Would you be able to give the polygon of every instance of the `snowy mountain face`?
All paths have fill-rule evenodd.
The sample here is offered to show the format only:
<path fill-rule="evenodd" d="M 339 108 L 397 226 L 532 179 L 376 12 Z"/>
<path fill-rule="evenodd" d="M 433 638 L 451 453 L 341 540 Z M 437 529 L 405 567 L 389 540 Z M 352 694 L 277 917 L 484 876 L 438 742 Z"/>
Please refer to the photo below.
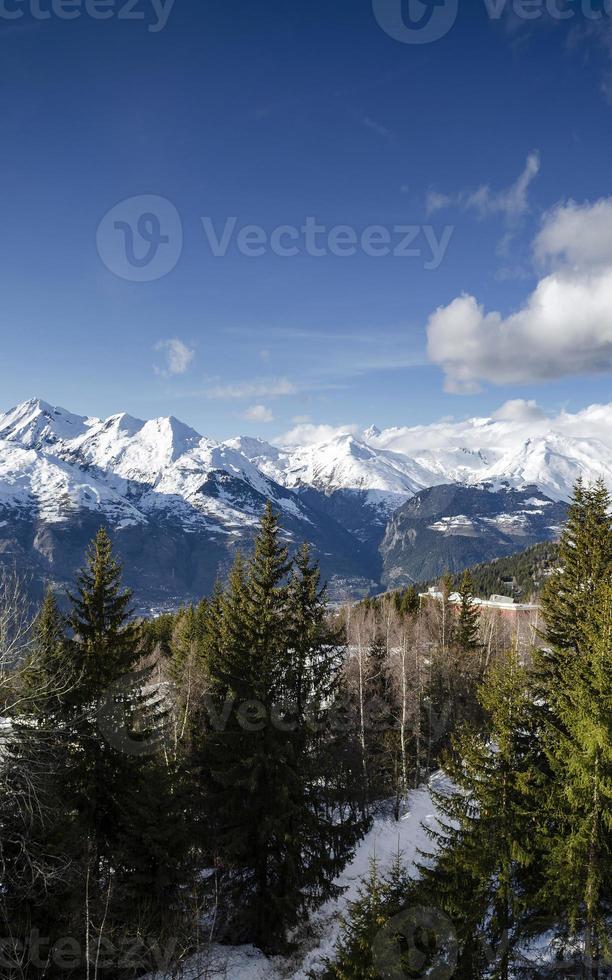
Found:
<path fill-rule="evenodd" d="M 329 441 L 310 446 L 279 449 L 258 440 L 236 440 L 229 443 L 240 447 L 258 467 L 276 481 L 292 489 L 312 488 L 329 497 L 339 491 L 349 491 L 366 496 L 371 506 L 387 516 L 408 499 L 427 481 L 428 475 L 410 459 L 387 450 L 378 450 L 349 434 L 339 434 Z"/>
<path fill-rule="evenodd" d="M 612 491 L 612 405 L 594 405 L 574 415 L 563 413 L 551 421 L 541 412 L 532 418 L 528 403 L 516 402 L 503 407 L 511 409 L 506 418 L 502 409 L 500 418 L 475 418 L 460 422 L 444 421 L 427 426 L 392 428 L 368 437 L 368 442 L 376 449 L 389 450 L 412 459 L 430 475 L 423 487 L 454 482 L 474 486 L 490 484 L 495 488 L 507 486 L 517 489 L 533 484 L 556 500 L 569 500 L 578 476 L 590 484 L 602 477 Z"/>
<path fill-rule="evenodd" d="M 257 468 L 239 449 L 206 439 L 174 418 L 144 421 L 120 414 L 103 420 L 80 417 L 34 400 L 0 416 L 0 558 L 4 564 L 15 564 L 37 581 L 47 577 L 69 582 L 81 561 L 85 547 L 100 525 L 108 525 L 140 601 L 154 605 L 171 605 L 209 592 L 218 574 L 225 574 L 238 545 L 248 548 L 268 499 L 280 513 L 281 523 L 290 543 L 310 542 L 326 574 L 348 588 L 368 589 L 372 583 L 363 578 L 365 563 L 359 542 L 333 520 L 313 511 L 304 500 Z"/>
<path fill-rule="evenodd" d="M 256 440 L 236 440 L 231 443 L 247 453 L 256 466 L 276 481 L 291 489 L 314 509 L 325 514 L 349 530 L 367 550 L 376 579 L 380 571 L 379 547 L 387 522 L 395 510 L 412 497 L 417 490 L 430 484 L 430 474 L 413 460 L 388 450 L 377 449 L 348 433 L 341 433 L 329 441 L 305 447 L 277 448 Z M 372 428 L 371 433 L 380 434 Z"/>
<path fill-rule="evenodd" d="M 578 416 L 565 416 L 556 430 L 540 419 L 528 424 L 502 419 L 480 419 L 408 429 L 369 429 L 360 437 L 342 431 L 326 441 L 308 445 L 276 446 L 257 438 L 241 437 L 218 444 L 173 417 L 144 421 L 121 413 L 104 420 L 80 416 L 33 399 L 0 416 L 0 561 L 27 570 L 36 581 L 51 578 L 68 582 L 81 562 L 84 548 L 101 523 L 107 525 L 132 577 L 131 585 L 152 604 L 169 604 L 208 592 L 217 574 L 224 574 L 238 545 L 248 547 L 267 499 L 277 510 L 290 543 L 309 540 L 336 595 L 358 593 L 389 578 L 389 542 L 395 516 L 426 488 L 458 483 L 477 493 L 531 487 L 531 495 L 543 494 L 549 502 L 567 500 L 578 475 L 591 482 L 601 476 L 612 485 L 612 406 L 593 406 L 581 429 L 594 432 L 592 439 L 576 434 Z M 441 509 L 438 521 L 450 520 L 447 537 L 455 535 L 457 514 Z M 535 520 L 533 535 L 542 534 Z"/>

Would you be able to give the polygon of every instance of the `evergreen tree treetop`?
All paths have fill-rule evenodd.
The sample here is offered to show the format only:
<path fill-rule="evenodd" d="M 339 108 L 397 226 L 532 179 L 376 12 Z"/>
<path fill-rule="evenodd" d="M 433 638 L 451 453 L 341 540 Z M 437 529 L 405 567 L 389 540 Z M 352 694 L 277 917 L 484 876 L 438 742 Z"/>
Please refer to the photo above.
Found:
<path fill-rule="evenodd" d="M 581 480 L 577 481 L 569 511 L 567 522 L 560 539 L 558 568 L 547 582 L 542 594 L 542 605 L 546 626 L 547 641 L 559 651 L 576 650 L 580 641 L 581 625 L 594 603 L 597 583 L 612 576 L 612 501 L 603 481 L 598 481 L 592 488 L 586 488 Z"/>
<path fill-rule="evenodd" d="M 474 585 L 471 573 L 467 569 L 462 576 L 459 590 L 460 600 L 460 609 L 455 634 L 455 639 L 458 645 L 465 651 L 471 651 L 479 646 L 479 610 L 474 601 Z"/>
<path fill-rule="evenodd" d="M 106 531 L 100 528 L 87 553 L 86 564 L 77 577 L 77 592 L 69 597 L 72 607 L 68 622 L 74 634 L 73 642 L 80 653 L 80 666 L 86 684 L 88 679 L 94 683 L 110 683 L 132 669 L 137 658 L 137 628 L 130 621 L 132 592 L 121 587 L 122 567 L 113 554 L 111 542 Z"/>

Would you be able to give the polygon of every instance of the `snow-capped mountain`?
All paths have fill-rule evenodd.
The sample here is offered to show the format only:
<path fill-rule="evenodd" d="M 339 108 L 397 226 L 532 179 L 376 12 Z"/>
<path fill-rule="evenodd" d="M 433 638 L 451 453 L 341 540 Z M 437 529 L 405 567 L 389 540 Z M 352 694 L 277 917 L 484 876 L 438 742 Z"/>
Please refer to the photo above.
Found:
<path fill-rule="evenodd" d="M 414 495 L 417 490 L 431 484 L 431 474 L 410 458 L 384 449 L 377 449 L 349 433 L 339 433 L 328 441 L 304 447 L 298 446 L 279 449 L 259 440 L 237 439 L 228 443 L 247 455 L 257 467 L 277 482 L 293 490 L 298 497 L 315 509 L 341 524 L 355 536 L 369 555 L 376 579 L 380 572 L 379 546 L 388 521 L 394 511 Z M 372 429 L 370 434 L 376 436 L 378 430 Z"/>
<path fill-rule="evenodd" d="M 349 490 L 368 494 L 371 503 L 390 513 L 419 489 L 427 485 L 431 475 L 420 465 L 407 457 L 388 450 L 376 448 L 348 433 L 340 433 L 328 441 L 309 446 L 280 449 L 256 440 L 239 439 L 229 443 L 247 455 L 263 471 L 276 481 L 290 487 L 312 487 L 328 495 L 340 490 Z"/>
<path fill-rule="evenodd" d="M 84 547 L 101 523 L 109 526 L 132 577 L 131 584 L 152 604 L 184 600 L 208 591 L 217 575 L 225 573 L 237 546 L 248 547 L 267 499 L 273 501 L 290 542 L 310 541 L 335 592 L 359 593 L 388 577 L 389 535 L 393 516 L 426 488 L 455 484 L 474 489 L 474 501 L 480 492 L 530 487 L 552 501 L 567 501 L 578 475 L 591 482 L 601 476 L 612 486 L 612 406 L 592 406 L 578 428 L 577 416 L 565 416 L 554 426 L 540 417 L 527 423 L 505 418 L 479 419 L 412 428 L 379 430 L 373 425 L 361 435 L 339 431 L 323 442 L 275 445 L 249 436 L 216 443 L 173 417 L 144 421 L 121 413 L 104 420 L 75 414 L 34 399 L 0 415 L 0 561 L 27 571 L 37 583 L 48 577 L 68 582 L 81 561 Z M 536 519 L 533 535 L 543 534 Z M 440 522 L 454 516 L 440 513 Z"/>
<path fill-rule="evenodd" d="M 577 479 L 581 477 L 590 483 L 601 477 L 612 489 L 612 452 L 598 439 L 574 439 L 552 433 L 545 436 L 527 440 L 517 449 L 510 451 L 482 471 L 481 478 L 497 487 L 505 485 L 516 488 L 533 484 L 555 500 L 568 500 Z M 474 483 L 473 478 L 467 481 Z"/>
<path fill-rule="evenodd" d="M 387 429 L 374 435 L 370 429 L 366 441 L 375 449 L 389 450 L 412 459 L 429 474 L 428 486 L 455 482 L 473 486 L 489 483 L 496 487 L 509 486 L 518 489 L 533 483 L 555 500 L 569 500 L 576 480 L 580 476 L 589 484 L 602 477 L 612 491 L 612 404 L 591 406 L 573 415 L 563 412 L 551 420 L 534 405 L 520 400 L 508 403 L 492 418 L 476 418 L 460 421 L 445 420 L 430 425 Z"/>
<path fill-rule="evenodd" d="M 48 577 L 69 581 L 80 562 L 85 545 L 102 523 L 109 526 L 132 577 L 132 585 L 152 604 L 199 596 L 209 591 L 217 574 L 224 574 L 238 545 L 248 547 L 267 500 L 281 513 L 281 522 L 290 542 L 310 541 L 326 575 L 353 588 L 363 576 L 365 564 L 359 543 L 347 530 L 260 470 L 240 450 L 207 439 L 172 417 L 145 422 L 123 414 L 104 420 L 77 416 L 34 399 L 0 417 L 0 554 L 5 564 L 11 561 L 36 579 Z M 368 588 L 371 583 L 364 579 L 358 588 Z"/>

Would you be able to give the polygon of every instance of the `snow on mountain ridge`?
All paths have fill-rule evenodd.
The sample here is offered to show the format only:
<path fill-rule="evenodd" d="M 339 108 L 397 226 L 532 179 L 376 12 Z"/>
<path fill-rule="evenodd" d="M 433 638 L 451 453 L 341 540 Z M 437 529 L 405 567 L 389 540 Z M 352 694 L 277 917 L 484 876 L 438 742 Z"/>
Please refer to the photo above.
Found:
<path fill-rule="evenodd" d="M 130 524 L 145 524 L 146 520 L 136 507 L 119 492 L 88 474 L 81 475 L 71 466 L 57 457 L 41 454 L 34 449 L 22 446 L 14 442 L 0 440 L 0 506 L 9 507 L 15 515 L 32 510 L 36 513 L 38 519 L 51 524 L 65 523 L 73 513 L 81 509 L 91 511 L 103 510 L 115 523 Z"/>
<path fill-rule="evenodd" d="M 577 439 L 550 433 L 546 436 L 526 440 L 518 450 L 511 450 L 485 470 L 480 477 L 496 486 L 506 485 L 517 487 L 533 484 L 554 500 L 568 499 L 579 476 L 591 483 L 601 477 L 612 489 L 612 455 L 605 445 L 596 439 Z"/>
<path fill-rule="evenodd" d="M 0 439 L 17 442 L 32 449 L 42 444 L 59 444 L 66 440 L 70 440 L 86 432 L 90 420 L 73 414 L 60 407 L 55 407 L 39 399 L 31 399 L 0 415 Z"/>
<path fill-rule="evenodd" d="M 76 416 L 33 399 L 0 416 L 0 498 L 32 508 L 55 523 L 80 506 L 99 511 L 114 520 L 147 522 L 148 515 L 170 514 L 186 527 L 202 524 L 226 531 L 258 523 L 261 499 L 271 499 L 280 510 L 310 524 L 307 510 L 291 493 L 283 490 L 236 448 L 208 439 L 172 416 L 145 421 L 120 413 L 103 420 Z M 25 450 L 31 451 L 32 456 L 23 456 Z M 125 501 L 125 514 L 119 503 Z"/>
<path fill-rule="evenodd" d="M 578 475 L 591 482 L 601 475 L 612 488 L 612 439 L 605 434 L 612 431 L 612 406 L 592 406 L 573 416 L 562 413 L 556 420 L 495 417 L 382 430 L 372 426 L 360 437 L 341 431 L 325 441 L 309 445 L 277 446 L 253 437 L 240 437 L 219 443 L 200 434 L 174 417 L 144 421 L 121 413 L 104 420 L 80 416 L 33 398 L 0 416 L 0 440 L 49 455 L 89 473 L 89 477 L 121 496 L 152 492 L 197 506 L 201 503 L 200 492 L 211 472 L 222 471 L 249 484 L 257 494 L 279 497 L 269 481 L 293 491 L 308 486 L 328 495 L 340 490 L 364 494 L 376 509 L 389 514 L 422 488 L 450 482 L 518 487 L 533 484 L 554 499 L 568 499 Z M 291 509 L 299 506 L 287 495 L 278 506 Z M 607 441 L 583 436 L 590 429 Z"/>
<path fill-rule="evenodd" d="M 367 493 L 372 503 L 385 507 L 390 512 L 427 484 L 428 475 L 417 463 L 405 456 L 386 450 L 376 449 L 349 433 L 338 433 L 329 441 L 312 445 L 264 449 L 265 443 L 254 447 L 259 453 L 252 457 L 254 463 L 275 480 L 290 488 L 310 486 L 328 495 L 337 490 L 347 490 Z"/>

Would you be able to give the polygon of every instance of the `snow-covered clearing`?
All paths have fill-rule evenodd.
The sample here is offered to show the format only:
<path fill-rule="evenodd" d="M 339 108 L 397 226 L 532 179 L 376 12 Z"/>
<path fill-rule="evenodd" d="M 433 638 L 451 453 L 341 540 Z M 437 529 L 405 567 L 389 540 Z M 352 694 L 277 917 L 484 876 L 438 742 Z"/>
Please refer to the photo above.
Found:
<path fill-rule="evenodd" d="M 340 898 L 326 903 L 312 918 L 303 934 L 294 937 L 299 944 L 298 952 L 288 958 L 278 957 L 269 958 L 253 947 L 234 947 L 214 946 L 205 957 L 195 957 L 185 968 L 180 980 L 216 980 L 223 977 L 229 980 L 306 980 L 312 972 L 316 976 L 323 968 L 326 958 L 331 957 L 339 934 L 341 917 L 350 902 L 356 898 L 361 880 L 368 873 L 370 858 L 375 855 L 382 869 L 386 870 L 400 849 L 407 867 L 413 868 L 418 858 L 418 849 L 431 850 L 431 844 L 423 827 L 436 825 L 436 815 L 430 792 L 432 787 L 441 790 L 451 786 L 446 776 L 440 772 L 431 777 L 428 785 L 409 794 L 405 813 L 398 822 L 392 816 L 376 818 L 370 831 L 359 845 L 353 858 L 338 879 L 338 884 L 347 889 Z M 170 980 L 172 974 L 158 974 L 148 980 Z"/>

